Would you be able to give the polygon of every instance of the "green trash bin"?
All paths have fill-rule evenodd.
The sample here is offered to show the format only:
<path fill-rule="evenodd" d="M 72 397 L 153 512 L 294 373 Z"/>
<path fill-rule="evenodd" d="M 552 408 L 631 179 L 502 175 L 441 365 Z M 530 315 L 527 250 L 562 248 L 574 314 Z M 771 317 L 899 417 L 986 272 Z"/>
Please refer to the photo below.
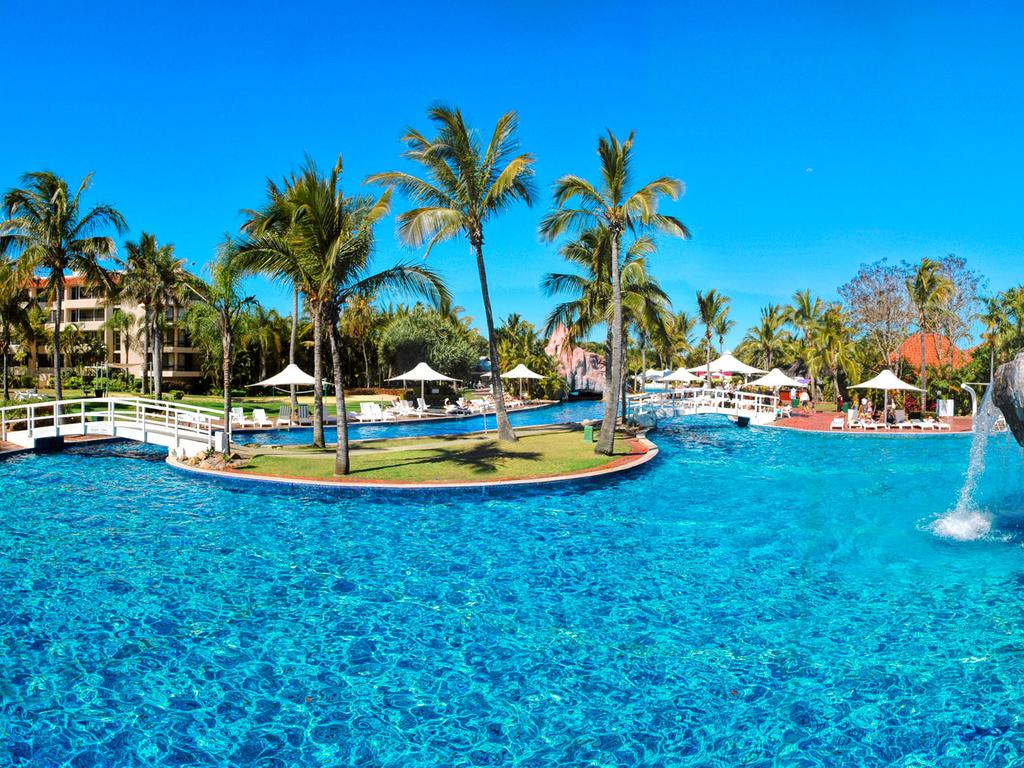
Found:
<path fill-rule="evenodd" d="M 593 442 L 594 431 L 594 427 L 591 425 L 585 425 L 583 433 L 584 442 L 591 443 Z"/>

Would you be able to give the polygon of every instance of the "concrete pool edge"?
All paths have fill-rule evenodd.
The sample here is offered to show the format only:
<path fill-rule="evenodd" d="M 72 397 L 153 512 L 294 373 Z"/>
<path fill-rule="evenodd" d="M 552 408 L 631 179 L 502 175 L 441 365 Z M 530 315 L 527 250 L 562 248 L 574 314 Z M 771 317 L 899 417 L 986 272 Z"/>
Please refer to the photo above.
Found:
<path fill-rule="evenodd" d="M 438 481 L 426 482 L 403 482 L 380 480 L 326 480 L 261 474 L 231 470 L 212 470 L 187 465 L 169 454 L 165 460 L 168 465 L 177 470 L 222 480 L 323 488 L 363 490 L 383 489 L 388 490 L 439 490 L 512 487 L 581 481 L 615 475 L 641 467 L 655 458 L 659 452 L 659 448 L 642 433 L 627 439 L 631 446 L 631 452 L 624 456 L 620 456 L 599 467 L 564 474 L 533 476 L 513 479 L 465 482 Z M 637 447 L 642 448 L 642 453 L 632 451 Z"/>

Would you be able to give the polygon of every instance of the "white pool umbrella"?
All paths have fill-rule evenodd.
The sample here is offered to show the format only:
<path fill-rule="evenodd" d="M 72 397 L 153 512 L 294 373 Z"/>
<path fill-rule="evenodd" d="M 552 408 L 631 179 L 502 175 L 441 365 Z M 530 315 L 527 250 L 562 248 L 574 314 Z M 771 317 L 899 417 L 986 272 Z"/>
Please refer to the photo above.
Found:
<path fill-rule="evenodd" d="M 760 386 L 769 388 L 778 389 L 787 387 L 791 388 L 796 387 L 805 388 L 806 384 L 788 376 L 775 367 L 769 373 L 761 377 L 743 385 L 743 386 L 748 387 Z"/>
<path fill-rule="evenodd" d="M 315 381 L 314 377 L 301 370 L 296 364 L 290 364 L 276 375 L 262 381 L 247 386 L 252 387 L 277 387 L 300 386 L 311 386 Z"/>
<path fill-rule="evenodd" d="M 684 368 L 680 368 L 658 380 L 663 383 L 689 383 L 695 381 L 700 381 L 699 377 L 695 376 L 686 369 Z"/>
<path fill-rule="evenodd" d="M 388 379 L 388 381 L 400 381 L 404 382 L 417 381 L 421 382 L 421 397 L 425 398 L 425 383 L 428 381 L 445 381 L 454 382 L 458 380 L 433 370 L 426 362 L 420 362 L 412 369 L 402 374 Z"/>
<path fill-rule="evenodd" d="M 501 375 L 502 378 L 513 379 L 520 379 L 520 396 L 523 397 L 523 379 L 529 379 L 540 380 L 545 377 L 533 371 L 521 363 L 516 367 Z"/>
<path fill-rule="evenodd" d="M 709 366 L 706 365 L 688 369 L 691 373 L 703 373 L 710 369 L 711 372 L 728 373 L 746 375 L 757 373 L 766 373 L 766 371 L 744 363 L 734 356 L 730 352 L 726 352 L 718 358 L 712 361 Z"/>
<path fill-rule="evenodd" d="M 873 378 L 859 384 L 851 385 L 850 389 L 869 389 L 884 390 L 884 403 L 883 418 L 888 406 L 888 391 L 895 390 L 920 392 L 923 390 L 900 380 L 890 369 L 886 369 Z"/>

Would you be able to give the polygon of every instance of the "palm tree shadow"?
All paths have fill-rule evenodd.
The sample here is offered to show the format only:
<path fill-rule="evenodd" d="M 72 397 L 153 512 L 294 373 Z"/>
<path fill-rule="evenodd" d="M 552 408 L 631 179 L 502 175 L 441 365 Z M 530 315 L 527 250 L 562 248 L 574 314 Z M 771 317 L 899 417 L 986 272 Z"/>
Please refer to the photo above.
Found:
<path fill-rule="evenodd" d="M 368 472 L 421 465 L 433 465 L 450 464 L 468 468 L 475 473 L 487 473 L 497 471 L 499 460 L 510 456 L 516 460 L 539 461 L 543 458 L 543 453 L 535 451 L 518 451 L 513 454 L 508 454 L 495 443 L 487 443 L 467 449 L 430 448 L 431 455 L 405 458 L 389 464 L 377 464 L 372 467 L 353 470 L 352 475 Z"/>

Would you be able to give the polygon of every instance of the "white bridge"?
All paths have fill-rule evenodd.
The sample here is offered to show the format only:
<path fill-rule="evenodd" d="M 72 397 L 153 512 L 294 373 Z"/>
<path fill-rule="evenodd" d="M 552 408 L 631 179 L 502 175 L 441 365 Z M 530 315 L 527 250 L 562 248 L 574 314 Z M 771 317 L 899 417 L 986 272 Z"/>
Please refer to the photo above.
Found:
<path fill-rule="evenodd" d="M 140 398 L 105 397 L 28 403 L 0 408 L 0 439 L 22 447 L 34 449 L 62 437 L 91 435 L 121 438 L 166 447 L 172 452 L 190 457 L 212 448 L 223 450 L 225 445 L 221 413 L 214 409 Z"/>
<path fill-rule="evenodd" d="M 779 413 L 779 398 L 774 395 L 767 395 L 713 388 L 684 388 L 635 394 L 627 397 L 627 418 L 641 425 L 654 426 L 658 420 L 681 416 L 712 414 L 721 414 L 729 416 L 741 424 L 767 424 L 775 421 Z"/>

